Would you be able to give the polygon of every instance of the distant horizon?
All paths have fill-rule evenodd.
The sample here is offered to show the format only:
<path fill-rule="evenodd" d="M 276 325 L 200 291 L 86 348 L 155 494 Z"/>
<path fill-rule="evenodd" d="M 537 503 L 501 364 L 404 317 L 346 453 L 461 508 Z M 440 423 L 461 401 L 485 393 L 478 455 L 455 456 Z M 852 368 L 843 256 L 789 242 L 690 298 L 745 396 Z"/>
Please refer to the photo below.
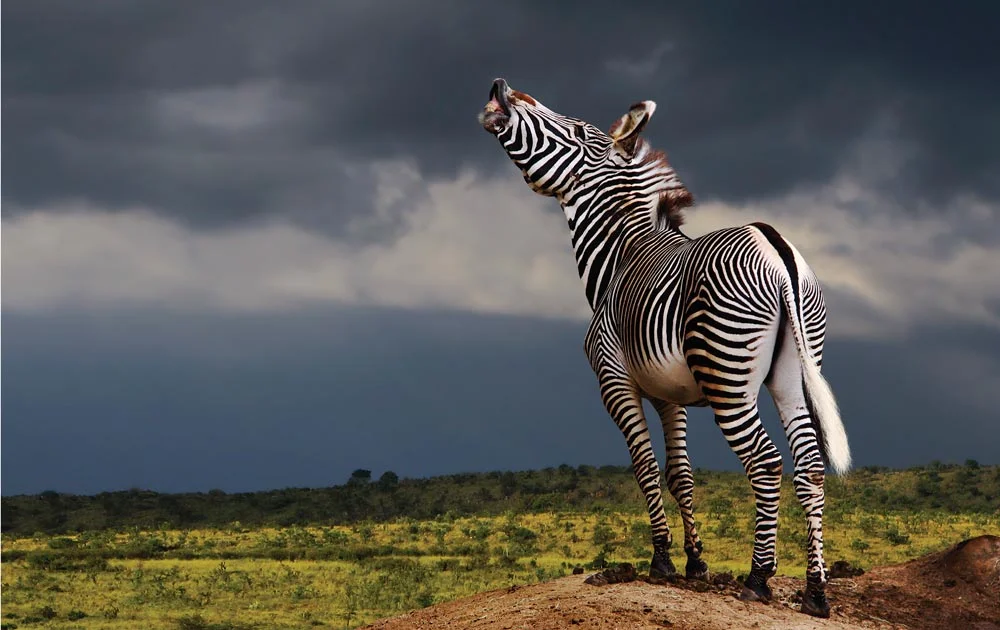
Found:
<path fill-rule="evenodd" d="M 161 491 L 144 487 L 132 487 L 86 493 L 61 492 L 56 489 L 49 489 L 30 493 L 8 494 L 0 492 L 0 496 L 5 497 L 38 496 L 52 492 L 64 496 L 92 497 L 103 494 L 138 492 L 149 492 L 160 495 L 176 495 L 221 493 L 228 495 L 265 493 L 289 490 L 316 490 L 347 486 L 350 476 L 341 483 L 322 486 L 291 486 L 235 491 L 228 491 L 221 488 L 210 488 L 202 490 Z M 575 465 L 559 464 L 537 468 L 483 470 L 481 471 L 469 470 L 420 476 L 398 476 L 399 482 L 429 480 L 464 475 L 489 475 L 507 473 L 545 472 L 547 470 L 556 470 L 565 465 L 577 470 L 583 467 L 596 469 L 606 468 L 629 469 L 631 464 L 581 464 Z M 973 458 L 958 461 L 932 460 L 925 463 L 902 466 L 885 466 L 873 464 L 852 467 L 848 475 L 861 470 L 876 468 L 881 471 L 900 472 L 931 467 L 937 464 L 946 467 L 962 467 L 972 460 L 980 467 L 987 468 L 1000 466 L 1000 462 L 995 463 L 983 462 Z M 711 468 L 695 467 L 693 472 L 728 473 L 742 475 L 742 468 Z M 379 471 L 371 470 L 370 482 L 373 486 L 381 476 L 388 472 L 397 472 L 390 469 Z M 788 477 L 792 474 L 787 464 L 782 475 Z M 829 477 L 835 476 L 832 472 Z"/>

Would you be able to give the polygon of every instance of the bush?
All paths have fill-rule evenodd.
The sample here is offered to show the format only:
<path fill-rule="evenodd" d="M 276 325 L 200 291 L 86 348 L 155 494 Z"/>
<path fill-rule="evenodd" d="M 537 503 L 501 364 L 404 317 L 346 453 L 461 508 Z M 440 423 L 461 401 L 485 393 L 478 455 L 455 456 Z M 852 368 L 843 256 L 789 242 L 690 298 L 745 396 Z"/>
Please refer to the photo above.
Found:
<path fill-rule="evenodd" d="M 885 536 L 887 541 L 894 545 L 899 545 L 908 544 L 910 541 L 910 536 L 900 532 L 897 527 L 894 525 L 886 529 Z"/>
<path fill-rule="evenodd" d="M 82 619 L 87 617 L 87 614 L 80 610 L 74 609 L 67 612 L 67 619 L 74 621 Z"/>
<path fill-rule="evenodd" d="M 608 566 L 607 557 L 607 551 L 603 548 L 592 560 L 591 562 L 587 563 L 586 568 L 592 570 L 599 569 L 603 569 Z"/>
<path fill-rule="evenodd" d="M 388 491 L 395 490 L 399 484 L 399 478 L 397 474 L 391 471 L 386 471 L 379 479 L 377 483 L 379 490 L 384 491 Z"/>
<path fill-rule="evenodd" d="M 47 544 L 48 548 L 53 550 L 73 548 L 77 546 L 77 542 L 73 539 L 66 537 L 56 537 L 49 540 Z"/>
<path fill-rule="evenodd" d="M 615 540 L 615 536 L 613 531 L 605 522 L 600 522 L 595 525 L 592 541 L 595 546 L 601 547 Z"/>
<path fill-rule="evenodd" d="M 744 533 L 741 528 L 735 515 L 731 513 L 727 513 L 720 519 L 718 524 L 715 528 L 715 534 L 721 538 L 725 538 L 738 540 L 744 538 Z"/>

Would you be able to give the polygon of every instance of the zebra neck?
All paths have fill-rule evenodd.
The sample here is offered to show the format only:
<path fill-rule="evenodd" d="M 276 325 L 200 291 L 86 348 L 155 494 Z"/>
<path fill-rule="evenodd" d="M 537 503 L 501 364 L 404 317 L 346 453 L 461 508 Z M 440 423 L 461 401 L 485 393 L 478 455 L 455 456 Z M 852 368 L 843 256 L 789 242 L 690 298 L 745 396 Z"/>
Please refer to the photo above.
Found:
<path fill-rule="evenodd" d="M 629 242 L 655 230 L 650 211 L 643 207 L 647 204 L 625 201 L 617 204 L 612 208 L 589 206 L 585 203 L 571 204 L 564 203 L 563 207 L 571 233 L 571 239 L 579 274 L 585 286 L 586 297 L 593 310 L 599 304 L 622 261 L 623 254 Z"/>

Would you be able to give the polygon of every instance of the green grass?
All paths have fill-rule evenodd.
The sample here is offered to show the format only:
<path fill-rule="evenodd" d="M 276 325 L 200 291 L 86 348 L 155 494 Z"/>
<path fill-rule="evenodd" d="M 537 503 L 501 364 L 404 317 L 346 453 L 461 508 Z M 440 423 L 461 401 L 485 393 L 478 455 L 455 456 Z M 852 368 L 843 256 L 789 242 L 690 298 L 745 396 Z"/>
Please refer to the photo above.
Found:
<path fill-rule="evenodd" d="M 651 553 L 648 523 L 632 478 L 612 472 L 603 477 L 598 474 L 568 492 L 590 492 L 584 509 L 531 509 L 493 513 L 496 505 L 486 504 L 480 514 L 441 513 L 432 518 L 396 517 L 283 526 L 230 522 L 222 526 L 193 528 L 127 526 L 74 532 L 22 534 L 8 531 L 2 541 L 2 621 L 5 628 L 169 628 L 185 630 L 256 628 L 353 627 L 383 617 L 486 590 L 542 581 L 569 574 L 576 565 L 592 570 L 606 563 L 629 561 L 646 570 Z M 980 534 L 1000 532 L 1000 511 L 978 509 L 974 500 L 964 509 L 956 508 L 956 498 L 990 496 L 996 468 L 970 466 L 912 471 L 864 471 L 829 481 L 831 497 L 825 521 L 827 563 L 843 559 L 866 568 L 908 560 Z M 706 559 L 713 571 L 745 572 L 749 566 L 754 512 L 746 480 L 736 474 L 702 473 L 695 499 Z M 783 489 L 778 544 L 779 574 L 804 575 L 805 522 L 789 483 Z M 515 505 L 553 496 L 543 474 L 533 472 L 539 493 L 522 486 L 507 487 Z M 678 543 L 674 554 L 681 557 L 679 517 L 671 501 L 668 513 Z M 437 501 L 439 488 L 430 482 L 422 486 L 429 502 Z M 959 493 L 954 486 L 962 480 L 973 485 Z"/>
<path fill-rule="evenodd" d="M 648 524 L 642 514 L 541 513 L 537 514 L 356 524 L 352 526 L 279 529 L 174 530 L 66 537 L 38 536 L 4 541 L 4 555 L 13 559 L 3 564 L 3 623 L 26 627 L 37 624 L 47 610 L 46 627 L 85 628 L 239 628 L 349 627 L 390 615 L 490 589 L 540 581 L 569 574 L 573 567 L 625 561 L 649 567 Z M 890 517 L 857 512 L 827 521 L 827 562 L 843 558 L 864 567 L 901 561 L 942 548 L 970 535 L 1000 531 L 997 516 L 930 514 Z M 749 561 L 752 511 L 735 508 L 729 512 L 701 517 L 706 557 L 714 571 L 745 571 Z M 800 575 L 804 572 L 804 524 L 789 507 L 783 516 L 778 549 L 781 573 Z M 157 557 L 149 559 L 112 559 L 130 553 L 139 538 L 157 541 Z M 316 559 L 341 555 L 352 559 Z"/>

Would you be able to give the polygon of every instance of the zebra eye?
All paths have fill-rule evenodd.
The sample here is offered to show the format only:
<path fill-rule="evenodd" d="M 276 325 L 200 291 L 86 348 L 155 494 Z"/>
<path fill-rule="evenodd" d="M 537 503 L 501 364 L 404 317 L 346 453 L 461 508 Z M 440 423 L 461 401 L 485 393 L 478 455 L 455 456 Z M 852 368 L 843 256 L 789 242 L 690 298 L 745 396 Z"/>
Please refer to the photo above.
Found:
<path fill-rule="evenodd" d="M 585 125 L 581 124 L 576 124 L 573 128 L 574 132 L 574 136 L 578 139 L 582 140 L 586 140 L 586 129 Z"/>

